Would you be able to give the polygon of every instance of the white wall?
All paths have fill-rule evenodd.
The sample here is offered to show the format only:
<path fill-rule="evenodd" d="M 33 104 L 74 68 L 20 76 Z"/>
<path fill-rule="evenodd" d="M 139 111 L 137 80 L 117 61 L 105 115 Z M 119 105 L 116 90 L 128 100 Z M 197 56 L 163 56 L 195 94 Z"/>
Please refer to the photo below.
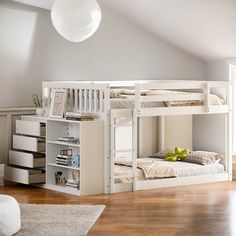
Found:
<path fill-rule="evenodd" d="M 220 115 L 199 115 L 193 116 L 193 134 L 194 132 L 193 141 L 193 145 L 195 150 L 199 150 L 199 149 L 224 153 L 225 143 L 225 138 L 224 134 L 225 126 L 224 114 Z M 225 60 L 221 60 L 217 61 L 208 62 L 206 65 L 207 80 L 214 81 L 229 81 L 229 68 Z"/>
<path fill-rule="evenodd" d="M 120 80 L 127 79 L 205 79 L 205 64 L 198 59 L 165 42 L 117 14 L 109 8 L 101 5 L 102 11 L 102 23 L 95 35 L 88 40 L 84 42 L 76 44 L 68 42 L 59 36 L 54 30 L 50 21 L 49 11 L 23 5 L 3 0 L 0 0 L 0 27 L 1 31 L 0 44 L 0 107 L 6 107 L 31 106 L 31 94 L 40 91 L 42 80 L 111 80 L 116 79 Z"/>
<path fill-rule="evenodd" d="M 191 115 L 182 115 L 180 116 L 169 116 L 165 117 L 164 126 L 165 131 L 164 138 L 164 147 L 166 148 L 179 146 L 178 147 L 184 148 L 188 148 L 190 150 L 192 150 L 193 133 L 192 126 L 193 128 L 192 117 Z"/>
<path fill-rule="evenodd" d="M 228 81 L 229 79 L 229 67 L 225 60 L 219 60 L 217 61 L 212 61 L 207 63 L 206 66 L 206 76 L 208 80 L 217 81 Z"/>

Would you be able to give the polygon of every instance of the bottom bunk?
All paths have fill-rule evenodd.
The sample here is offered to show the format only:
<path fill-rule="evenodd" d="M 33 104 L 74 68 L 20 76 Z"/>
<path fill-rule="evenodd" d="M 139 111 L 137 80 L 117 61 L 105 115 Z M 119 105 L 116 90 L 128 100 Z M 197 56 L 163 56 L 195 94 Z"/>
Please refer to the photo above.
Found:
<path fill-rule="evenodd" d="M 133 189 L 138 190 L 155 188 L 197 184 L 210 182 L 225 181 L 229 180 L 230 178 L 229 174 L 225 170 L 224 159 L 211 160 L 211 163 L 207 164 L 200 164 L 198 158 L 197 163 L 182 161 L 170 162 L 165 160 L 161 158 L 153 158 L 148 157 L 144 158 L 137 158 L 137 170 L 136 175 L 137 179 L 133 183 L 132 166 L 132 158 L 116 158 L 114 168 L 114 192 L 129 191 Z M 206 156 L 201 159 L 207 161 Z"/>

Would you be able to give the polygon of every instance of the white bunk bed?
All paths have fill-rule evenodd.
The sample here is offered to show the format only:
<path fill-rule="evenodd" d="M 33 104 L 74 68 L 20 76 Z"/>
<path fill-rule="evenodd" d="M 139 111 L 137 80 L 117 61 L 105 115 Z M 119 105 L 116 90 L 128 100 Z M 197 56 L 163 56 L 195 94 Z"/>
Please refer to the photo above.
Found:
<path fill-rule="evenodd" d="M 104 163 L 105 170 L 104 177 L 105 192 L 109 193 L 125 191 L 182 185 L 211 182 L 231 180 L 232 176 L 231 159 L 231 142 L 230 135 L 231 113 L 231 84 L 227 82 L 217 81 L 187 81 L 159 80 L 157 81 L 118 81 L 110 82 L 106 81 L 82 82 L 73 81 L 69 82 L 58 81 L 52 82 L 43 82 L 43 97 L 50 100 L 51 91 L 54 89 L 64 89 L 68 91 L 67 108 L 69 111 L 91 113 L 99 119 L 104 120 L 105 128 L 105 145 L 104 150 L 105 154 Z M 196 115 L 199 114 L 223 114 L 225 125 L 224 142 L 225 170 L 219 173 L 215 172 L 210 174 L 201 174 L 193 176 L 186 176 L 171 178 L 140 180 L 137 179 L 137 160 L 139 156 L 139 120 L 143 117 L 152 117 L 156 116 L 160 117 L 160 147 L 164 147 L 163 133 L 164 121 L 163 116 L 180 115 Z M 130 127 L 132 130 L 132 147 L 129 149 L 116 149 L 116 129 L 120 127 Z M 126 176 L 122 175 L 120 176 L 115 173 L 114 164 L 114 160 L 119 157 L 128 155 L 132 160 L 132 172 Z M 116 182 L 121 178 L 128 178 L 132 180 L 125 183 Z M 111 98 L 112 93 L 115 98 Z M 215 95 L 215 99 L 211 98 Z"/>

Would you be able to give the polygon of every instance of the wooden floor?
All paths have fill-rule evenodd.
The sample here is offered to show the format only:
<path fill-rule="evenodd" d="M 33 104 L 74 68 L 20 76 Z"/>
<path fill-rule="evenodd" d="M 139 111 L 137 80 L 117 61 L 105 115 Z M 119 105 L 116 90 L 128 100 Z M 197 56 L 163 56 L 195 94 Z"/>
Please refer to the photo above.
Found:
<path fill-rule="evenodd" d="M 107 206 L 104 212 L 90 231 L 88 235 L 100 235 L 104 236 L 123 235 L 144 235 L 173 236 L 232 236 L 236 235 L 236 182 L 223 182 L 219 183 L 160 189 L 116 194 L 87 197 L 79 197 L 38 188 L 21 185 L 8 185 L 0 188 L 0 194 L 8 194 L 14 197 L 21 203 L 52 204 L 103 204 Z"/>

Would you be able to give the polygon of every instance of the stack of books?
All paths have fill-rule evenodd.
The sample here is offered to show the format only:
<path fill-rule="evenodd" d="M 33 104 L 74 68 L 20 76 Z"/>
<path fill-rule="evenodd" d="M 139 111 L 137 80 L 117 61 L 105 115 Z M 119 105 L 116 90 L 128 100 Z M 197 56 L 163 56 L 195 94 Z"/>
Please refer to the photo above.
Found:
<path fill-rule="evenodd" d="M 67 166 L 71 166 L 71 156 L 61 155 L 57 155 L 56 162 L 56 164 L 61 165 Z"/>
<path fill-rule="evenodd" d="M 66 185 L 66 187 L 70 187 L 78 189 L 80 189 L 80 181 L 77 181 L 72 179 L 68 179 Z"/>
<path fill-rule="evenodd" d="M 80 171 L 74 170 L 69 170 L 68 173 L 68 179 L 66 185 L 66 187 L 70 187 L 78 189 L 80 189 Z"/>
<path fill-rule="evenodd" d="M 66 112 L 65 117 L 68 120 L 84 121 L 90 121 L 94 120 L 94 118 L 92 114 L 88 113 L 84 113 L 70 112 Z"/>

